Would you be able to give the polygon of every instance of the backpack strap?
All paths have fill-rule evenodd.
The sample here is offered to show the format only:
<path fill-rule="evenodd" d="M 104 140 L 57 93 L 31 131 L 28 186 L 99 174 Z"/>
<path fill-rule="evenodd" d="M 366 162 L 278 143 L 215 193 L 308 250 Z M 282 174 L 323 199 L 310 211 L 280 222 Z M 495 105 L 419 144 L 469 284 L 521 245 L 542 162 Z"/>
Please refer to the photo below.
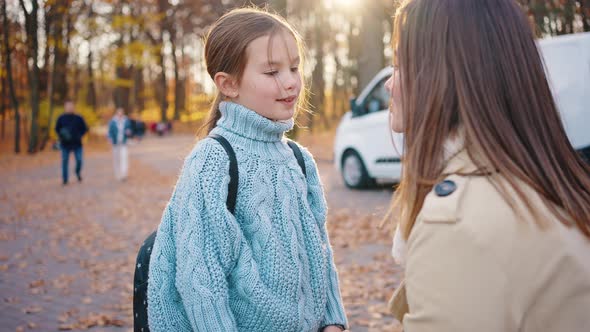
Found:
<path fill-rule="evenodd" d="M 237 159 L 236 158 L 235 153 L 229 142 L 223 137 L 217 134 L 210 134 L 207 136 L 213 139 L 220 143 L 225 150 L 228 156 L 230 161 L 229 170 L 230 177 L 230 181 L 228 185 L 228 195 L 226 203 L 228 210 L 233 214 L 234 214 L 237 196 L 239 179 Z"/>
<path fill-rule="evenodd" d="M 305 178 L 306 176 L 306 169 L 305 164 L 302 153 L 299 147 L 295 142 L 291 140 L 287 140 L 287 142 L 288 146 L 292 149 L 295 156 L 304 176 Z"/>
<path fill-rule="evenodd" d="M 229 172 L 230 176 L 230 181 L 228 185 L 228 195 L 226 203 L 228 210 L 233 214 L 234 214 L 237 196 L 239 179 L 237 159 L 236 158 L 235 153 L 230 143 L 223 137 L 217 134 L 209 134 L 209 137 L 220 143 L 225 150 L 230 160 Z M 287 140 L 287 144 L 292 150 L 295 156 L 304 176 L 307 177 L 305 164 L 302 153 L 298 145 L 293 140 Z"/>

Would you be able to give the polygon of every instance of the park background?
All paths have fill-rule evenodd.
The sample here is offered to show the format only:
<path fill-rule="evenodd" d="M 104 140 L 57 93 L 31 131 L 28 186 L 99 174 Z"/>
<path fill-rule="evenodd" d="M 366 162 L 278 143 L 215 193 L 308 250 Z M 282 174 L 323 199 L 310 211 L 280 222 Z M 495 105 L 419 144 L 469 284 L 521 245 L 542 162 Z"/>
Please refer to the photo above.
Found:
<path fill-rule="evenodd" d="M 210 24 L 231 8 L 254 5 L 282 14 L 304 37 L 307 61 L 302 71 L 310 89 L 309 113 L 299 113 L 296 128 L 290 135 L 309 147 L 317 159 L 330 207 L 329 226 L 347 311 L 353 331 L 378 331 L 399 329 L 399 324 L 387 314 L 386 301 L 399 282 L 402 274 L 389 255 L 390 229 L 379 226 L 393 191 L 389 186 L 363 191 L 346 190 L 331 163 L 334 129 L 348 108 L 350 98 L 358 94 L 379 70 L 391 63 L 390 41 L 396 1 L 374 0 L 302 0 L 248 1 L 226 0 L 96 0 L 0 0 L 0 171 L 3 177 L 0 186 L 0 331 L 67 330 L 126 331 L 132 329 L 131 298 L 135 254 L 143 238 L 157 226 L 163 208 L 170 195 L 184 157 L 194 143 L 197 129 L 205 118 L 215 90 L 203 63 L 203 39 Z M 63 188 L 59 176 L 59 153 L 53 149 L 56 139 L 53 127 L 66 99 L 72 99 L 92 130 L 85 140 L 84 182 Z M 150 134 L 142 141 L 130 147 L 131 162 L 130 179 L 123 184 L 113 180 L 109 146 L 105 137 L 105 126 L 116 107 L 121 107 L 131 116 L 147 123 L 172 122 L 172 134 L 162 137 Z M 519 0 L 538 38 L 590 31 L 590 0 Z"/>

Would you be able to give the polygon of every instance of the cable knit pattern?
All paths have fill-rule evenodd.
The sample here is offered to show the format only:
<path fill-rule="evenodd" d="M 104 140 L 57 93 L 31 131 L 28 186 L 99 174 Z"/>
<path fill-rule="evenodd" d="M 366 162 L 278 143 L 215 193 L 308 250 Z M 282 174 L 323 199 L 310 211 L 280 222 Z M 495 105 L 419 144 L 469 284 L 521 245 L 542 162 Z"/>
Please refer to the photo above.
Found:
<path fill-rule="evenodd" d="M 212 133 L 220 134 L 230 142 L 236 154 L 239 171 L 239 184 L 235 215 L 226 209 L 227 187 L 229 180 L 229 158 L 219 143 L 209 138 L 200 141 L 186 159 L 179 179 L 161 220 L 151 257 L 148 291 L 148 313 L 150 330 L 157 331 L 316 331 L 326 325 L 339 324 L 347 326 L 337 275 L 326 231 L 326 204 L 316 165 L 309 151 L 302 148 L 307 174 L 307 179 L 303 174 L 291 149 L 287 145 L 282 135 L 293 127 L 293 121 L 277 122 L 269 120 L 238 104 L 222 102 L 220 108 L 222 115 Z"/>

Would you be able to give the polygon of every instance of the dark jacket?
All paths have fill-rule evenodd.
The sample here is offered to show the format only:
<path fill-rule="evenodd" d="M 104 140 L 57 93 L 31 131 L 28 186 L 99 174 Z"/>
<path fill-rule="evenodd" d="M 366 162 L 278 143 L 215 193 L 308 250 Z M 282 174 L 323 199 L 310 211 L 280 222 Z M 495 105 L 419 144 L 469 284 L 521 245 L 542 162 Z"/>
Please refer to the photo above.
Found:
<path fill-rule="evenodd" d="M 62 147 L 68 149 L 72 149 L 77 148 L 82 146 L 81 138 L 88 132 L 88 128 L 86 123 L 83 118 L 79 115 L 71 113 L 64 113 L 58 118 L 56 123 L 55 130 L 59 138 Z"/>

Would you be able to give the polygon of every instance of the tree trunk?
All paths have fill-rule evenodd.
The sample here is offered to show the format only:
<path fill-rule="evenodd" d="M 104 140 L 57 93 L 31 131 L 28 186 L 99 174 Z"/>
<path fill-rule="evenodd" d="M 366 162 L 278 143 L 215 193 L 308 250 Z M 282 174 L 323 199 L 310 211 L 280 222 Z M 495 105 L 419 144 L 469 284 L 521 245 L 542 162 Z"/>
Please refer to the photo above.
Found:
<path fill-rule="evenodd" d="M 115 108 L 123 108 L 126 114 L 129 110 L 129 99 L 131 86 L 130 83 L 130 76 L 131 68 L 126 63 L 126 56 L 123 52 L 117 51 L 115 58 L 115 74 L 116 78 L 114 90 L 112 91 Z M 119 36 L 116 45 L 117 49 L 120 50 L 129 42 L 128 34 L 128 30 L 124 25 L 119 28 Z M 126 3 L 126 1 L 122 1 L 117 4 L 115 11 L 116 15 L 124 17 L 123 11 L 123 7 Z"/>
<path fill-rule="evenodd" d="M 359 83 L 359 89 L 363 89 L 384 66 L 384 55 L 383 28 L 382 21 L 375 17 L 381 17 L 381 13 L 379 13 L 379 8 L 375 0 L 370 0 L 366 5 L 363 12 L 360 41 L 360 56 L 358 61 L 359 75 L 358 79 Z"/>
<path fill-rule="evenodd" d="M 86 100 L 86 104 L 92 107 L 94 113 L 98 112 L 97 111 L 97 100 L 94 74 L 92 66 L 93 60 L 93 56 L 92 47 L 88 47 L 87 66 L 87 72 L 88 80 Z M 89 7 L 88 20 L 93 20 L 94 18 L 93 6 L 90 2 Z M 90 35 L 87 41 L 89 46 L 92 45 L 92 35 Z"/>
<path fill-rule="evenodd" d="M 180 118 L 181 113 L 185 110 L 185 79 L 181 78 L 180 77 L 175 75 L 175 103 L 174 116 L 174 120 L 179 120 Z"/>
<path fill-rule="evenodd" d="M 164 36 L 166 31 L 170 31 L 167 13 L 170 8 L 170 3 L 166 0 L 158 0 L 158 10 L 162 17 L 159 23 L 160 30 L 157 41 L 151 38 L 155 45 L 158 46 L 158 64 L 161 70 L 159 77 L 158 88 L 159 100 L 160 102 L 161 122 L 167 122 L 167 113 L 168 103 L 167 96 L 168 94 L 165 61 L 164 46 Z M 171 40 L 172 36 L 170 36 Z"/>
<path fill-rule="evenodd" d="M 308 126 L 310 130 L 313 130 L 315 119 L 324 117 L 325 81 L 323 76 L 324 72 L 324 45 L 325 35 L 323 31 L 326 28 L 323 20 L 324 14 L 322 9 L 318 7 L 315 17 L 313 29 L 313 36 L 316 62 L 312 74 L 312 88 L 313 94 L 311 98 L 315 113 L 315 117 L 311 117 Z"/>
<path fill-rule="evenodd" d="M 10 37 L 8 20 L 6 10 L 6 0 L 1 0 L 2 6 L 3 32 L 3 44 L 5 69 L 6 73 L 6 77 L 11 104 L 13 109 L 15 113 L 14 120 L 15 118 L 15 138 L 14 153 L 20 153 L 20 121 L 19 106 L 14 87 L 14 83 L 12 75 L 11 55 L 11 51 L 9 43 L 9 35 Z"/>
<path fill-rule="evenodd" d="M 109 100 L 108 96 L 110 93 L 109 89 L 104 82 L 96 78 L 104 78 L 106 70 L 105 69 L 105 57 L 100 57 L 98 63 L 98 67 L 97 65 L 98 72 L 95 72 L 94 79 L 96 102 L 97 108 L 105 104 L 107 100 Z"/>
<path fill-rule="evenodd" d="M 115 108 L 123 108 L 127 112 L 129 111 L 129 107 L 130 87 L 128 83 L 130 80 L 130 74 L 131 70 L 126 66 L 122 63 L 116 67 L 116 76 L 118 81 L 120 81 L 115 84 L 114 97 Z"/>
<path fill-rule="evenodd" d="M 129 110 L 129 100 L 131 87 L 129 83 L 130 83 L 131 73 L 131 68 L 125 64 L 124 54 L 117 53 L 115 73 L 116 75 L 116 80 L 115 87 L 113 93 L 115 108 L 123 108 L 127 113 Z M 124 32 L 122 31 L 118 41 L 117 42 L 117 46 L 119 49 L 123 47 L 124 43 Z"/>
<path fill-rule="evenodd" d="M 56 83 L 57 74 L 56 68 L 56 64 L 58 55 L 57 51 L 54 55 L 54 60 L 52 66 L 50 79 L 48 88 L 49 108 L 49 113 L 47 125 L 43 132 L 41 141 L 40 146 L 40 150 L 44 150 L 46 144 L 49 138 L 49 133 L 51 129 L 51 126 L 54 108 L 54 87 Z"/>
<path fill-rule="evenodd" d="M 564 26 L 563 27 L 564 31 L 569 34 L 574 33 L 574 24 L 576 5 L 576 1 L 574 0 L 567 0 L 566 4 L 564 5 L 565 7 L 563 11 Z"/>
<path fill-rule="evenodd" d="M 30 126 L 28 115 L 26 112 L 22 112 L 24 113 L 21 116 L 21 127 L 24 141 L 27 142 L 30 140 L 30 134 L 28 130 Z"/>
<path fill-rule="evenodd" d="M 92 67 L 92 52 L 90 48 L 87 59 L 87 66 L 88 84 L 87 89 L 86 104 L 91 106 L 95 114 L 97 111 L 97 101 L 95 87 L 95 82 L 94 73 Z"/>
<path fill-rule="evenodd" d="M 342 85 L 338 84 L 339 78 L 344 82 L 349 82 L 350 80 L 348 76 L 347 71 L 342 65 L 336 54 L 333 54 L 336 70 L 335 68 L 336 75 L 333 83 L 332 94 L 332 103 L 333 107 L 332 111 L 332 115 L 330 119 L 330 126 L 338 121 L 339 118 L 343 115 L 348 104 L 348 100 L 343 97 L 346 96 L 346 84 Z"/>
<path fill-rule="evenodd" d="M 71 97 L 73 101 L 77 102 L 81 87 L 81 71 L 82 71 L 81 67 L 76 64 L 74 64 L 73 73 L 72 72 L 73 79 L 72 77 L 73 83 L 72 81 L 73 90 L 72 94 L 68 97 Z"/>
<path fill-rule="evenodd" d="M 167 116 L 166 112 L 168 107 L 167 94 L 167 86 L 165 70 L 164 57 L 163 50 L 161 50 L 159 57 L 159 64 L 162 70 L 159 76 L 159 86 L 160 104 L 161 118 L 160 116 L 162 122 L 167 122 Z"/>
<path fill-rule="evenodd" d="M 133 100 L 134 110 L 138 112 L 142 111 L 145 107 L 144 97 L 142 95 L 144 87 L 143 74 L 143 67 L 139 66 L 134 68 L 133 75 L 134 84 L 133 87 Z"/>
<path fill-rule="evenodd" d="M 41 74 L 40 81 L 40 91 L 48 91 L 49 87 L 50 67 L 51 67 L 50 58 L 51 51 L 50 50 L 52 44 L 50 41 L 52 38 L 52 28 L 54 24 L 54 14 L 56 14 L 56 5 L 54 0 L 53 4 L 49 5 L 46 3 L 44 7 L 44 25 L 45 41 L 44 58 L 43 65 L 40 69 Z"/>
<path fill-rule="evenodd" d="M 6 81 L 5 77 L 0 78 L 1 82 L 0 105 L 0 111 L 2 119 L 1 122 L 1 139 L 4 140 L 5 138 L 5 128 L 6 120 L 5 122 L 6 108 L 7 110 L 6 103 L 6 89 L 7 89 L 6 85 Z"/>
<path fill-rule="evenodd" d="M 69 86 L 67 79 L 67 66 L 69 55 L 70 36 L 72 28 L 72 18 L 70 14 L 70 0 L 59 0 L 58 2 L 60 11 L 57 27 L 54 37 L 56 42 L 54 50 L 54 53 L 60 55 L 56 59 L 54 70 L 56 71 L 56 80 L 53 88 L 55 101 L 56 104 L 63 104 L 65 100 L 68 96 Z M 63 35 L 65 29 L 65 38 Z"/>
<path fill-rule="evenodd" d="M 176 31 L 173 27 L 170 30 L 170 37 L 172 57 L 174 70 L 174 76 L 175 92 L 174 94 L 175 98 L 174 107 L 174 111 L 173 120 L 180 120 L 180 112 L 184 110 L 184 105 L 182 101 L 183 97 L 183 83 L 179 76 L 179 69 L 178 60 L 176 54 Z"/>
<path fill-rule="evenodd" d="M 353 65 L 348 67 L 348 75 L 350 79 L 346 82 L 350 82 L 350 88 L 353 95 L 357 96 L 360 94 L 359 73 L 359 61 L 360 55 L 362 51 L 361 46 L 360 34 L 356 33 L 351 22 L 347 36 L 348 34 L 348 59 Z"/>
<path fill-rule="evenodd" d="M 581 0 L 581 14 L 583 25 L 583 31 L 588 32 L 590 31 L 590 0 Z"/>
<path fill-rule="evenodd" d="M 167 83 L 165 62 L 164 45 L 164 35 L 166 31 L 169 31 L 168 27 L 167 10 L 169 9 L 169 5 L 168 1 L 164 0 L 159 0 L 159 11 L 163 16 L 160 22 L 160 31 L 159 40 L 160 44 L 159 55 L 159 64 L 161 71 L 159 79 L 161 97 L 160 101 L 161 119 L 162 122 L 167 122 L 167 116 L 168 102 L 167 98 L 168 96 L 168 90 Z"/>
<path fill-rule="evenodd" d="M 28 148 L 29 153 L 37 152 L 39 140 L 39 122 L 38 124 L 40 98 L 39 93 L 39 84 L 40 72 L 38 64 L 38 23 L 37 17 L 38 11 L 38 3 L 36 0 L 31 2 L 32 9 L 30 13 L 27 10 L 23 0 L 19 0 L 25 16 L 25 23 L 27 34 L 27 49 L 28 61 L 31 65 L 28 71 L 30 94 L 31 111 L 30 122 L 30 134 Z"/>
<path fill-rule="evenodd" d="M 69 12 L 71 0 L 58 0 L 51 6 L 50 15 L 54 23 L 51 36 L 53 40 L 53 61 L 51 65 L 51 75 L 49 79 L 48 86 L 49 113 L 47 122 L 45 127 L 43 127 L 41 133 L 40 150 L 44 150 L 49 138 L 52 125 L 55 104 L 63 104 L 68 95 L 67 72 L 67 64 L 69 53 L 70 34 L 72 27 L 72 18 Z M 63 36 L 64 26 L 64 16 L 65 18 L 65 30 L 66 37 Z M 50 67 L 46 63 L 45 68 Z"/>

